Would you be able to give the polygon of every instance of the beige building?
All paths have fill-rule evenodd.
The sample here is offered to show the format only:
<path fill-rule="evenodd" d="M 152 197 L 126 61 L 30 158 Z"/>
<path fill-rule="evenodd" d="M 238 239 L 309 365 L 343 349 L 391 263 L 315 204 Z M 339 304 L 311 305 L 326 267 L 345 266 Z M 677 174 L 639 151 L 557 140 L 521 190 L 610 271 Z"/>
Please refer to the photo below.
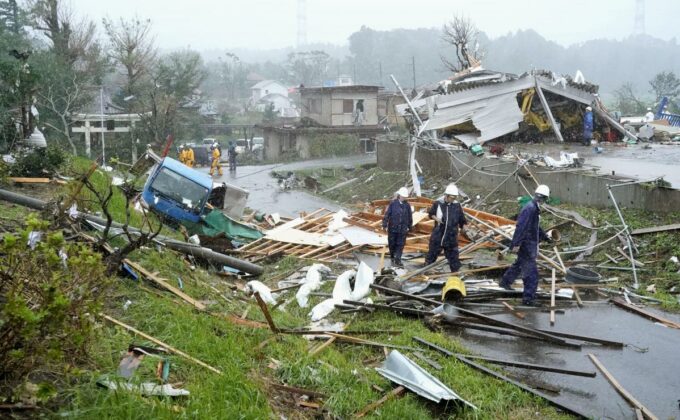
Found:
<path fill-rule="evenodd" d="M 378 86 L 354 85 L 347 86 L 300 88 L 301 102 L 301 116 L 311 118 L 321 125 L 333 127 L 354 126 L 378 126 Z"/>

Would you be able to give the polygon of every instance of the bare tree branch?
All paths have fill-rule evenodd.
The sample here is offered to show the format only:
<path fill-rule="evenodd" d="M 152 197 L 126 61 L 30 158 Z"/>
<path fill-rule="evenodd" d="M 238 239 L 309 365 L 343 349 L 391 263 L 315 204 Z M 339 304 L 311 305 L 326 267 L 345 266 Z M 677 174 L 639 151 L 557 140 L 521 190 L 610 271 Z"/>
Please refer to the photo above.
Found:
<path fill-rule="evenodd" d="M 455 49 L 455 62 L 442 58 L 442 61 L 449 70 L 455 73 L 471 68 L 478 64 L 482 57 L 481 51 L 479 49 L 477 44 L 479 32 L 475 25 L 469 19 L 462 16 L 456 15 L 452 20 L 445 24 L 442 30 L 442 40 L 446 43 L 452 45 Z"/>

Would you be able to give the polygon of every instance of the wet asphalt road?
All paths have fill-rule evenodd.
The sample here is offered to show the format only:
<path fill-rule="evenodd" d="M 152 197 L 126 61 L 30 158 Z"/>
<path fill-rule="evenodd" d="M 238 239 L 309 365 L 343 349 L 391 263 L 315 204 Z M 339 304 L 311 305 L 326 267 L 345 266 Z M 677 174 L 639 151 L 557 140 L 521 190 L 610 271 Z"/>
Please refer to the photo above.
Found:
<path fill-rule="evenodd" d="M 624 342 L 628 345 L 622 349 L 588 344 L 577 350 L 545 344 L 540 341 L 517 338 L 479 331 L 467 330 L 450 330 L 450 334 L 458 338 L 471 351 L 488 357 L 561 367 L 570 369 L 597 372 L 596 378 L 579 377 L 554 373 L 503 367 L 508 371 L 525 378 L 541 380 L 561 388 L 561 392 L 553 397 L 560 402 L 594 418 L 635 419 L 635 414 L 628 404 L 614 389 L 588 358 L 588 353 L 593 353 L 626 390 L 661 419 L 680 418 L 679 402 L 680 398 L 680 330 L 665 327 L 603 301 L 599 301 L 580 308 L 567 309 L 564 314 L 556 314 L 556 325 L 551 327 L 549 321 L 549 313 L 527 312 L 523 321 L 507 314 L 493 316 L 495 318 L 521 325 Z M 664 317 L 679 322 L 680 316 L 664 313 Z"/>
<path fill-rule="evenodd" d="M 271 171 L 281 172 L 305 169 L 340 167 L 347 165 L 353 166 L 376 162 L 376 155 L 372 154 L 330 159 L 323 159 L 281 164 L 254 166 L 239 166 L 235 172 L 229 172 L 228 165 L 223 165 L 223 177 L 214 177 L 215 181 L 223 181 L 245 189 L 249 191 L 248 208 L 267 213 L 273 213 L 278 212 L 281 216 L 296 217 L 301 211 L 310 212 L 322 208 L 334 211 L 342 208 L 339 204 L 329 201 L 300 190 L 282 191 L 278 186 L 276 178 L 270 176 Z M 208 173 L 208 168 L 198 168 L 202 172 Z"/>
<path fill-rule="evenodd" d="M 676 188 L 680 188 L 680 145 L 666 145 L 641 143 L 627 146 L 622 144 L 601 143 L 600 146 L 604 149 L 602 153 L 595 153 L 594 147 L 587 147 L 573 143 L 535 145 L 523 144 L 511 144 L 513 148 L 524 153 L 537 153 L 546 152 L 553 158 L 559 160 L 559 152 L 563 150 L 571 153 L 578 152 L 579 156 L 585 158 L 585 165 L 598 167 L 600 173 L 609 174 L 613 172 L 617 175 L 633 177 L 642 180 L 649 180 L 662 176 Z"/>

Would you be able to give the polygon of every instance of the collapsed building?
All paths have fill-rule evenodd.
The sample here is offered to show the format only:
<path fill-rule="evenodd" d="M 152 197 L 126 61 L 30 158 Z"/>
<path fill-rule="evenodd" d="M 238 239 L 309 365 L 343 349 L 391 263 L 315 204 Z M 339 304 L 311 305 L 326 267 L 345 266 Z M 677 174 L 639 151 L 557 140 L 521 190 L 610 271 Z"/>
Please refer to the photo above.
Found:
<path fill-rule="evenodd" d="M 537 70 L 518 75 L 488 70 L 479 69 L 462 74 L 458 74 L 442 82 L 428 94 L 422 92 L 407 104 L 397 105 L 397 112 L 406 117 L 416 112 L 422 124 L 413 131 L 418 135 L 426 132 L 442 146 L 461 143 L 469 148 L 496 139 L 534 141 L 538 140 L 577 141 L 581 139 L 583 117 L 586 106 L 591 106 L 596 117 L 596 128 L 601 140 L 615 141 L 625 138 L 637 139 L 635 133 L 627 130 L 611 115 L 598 96 L 598 86 L 587 82 L 579 72 L 575 78 L 557 75 L 551 71 Z"/>

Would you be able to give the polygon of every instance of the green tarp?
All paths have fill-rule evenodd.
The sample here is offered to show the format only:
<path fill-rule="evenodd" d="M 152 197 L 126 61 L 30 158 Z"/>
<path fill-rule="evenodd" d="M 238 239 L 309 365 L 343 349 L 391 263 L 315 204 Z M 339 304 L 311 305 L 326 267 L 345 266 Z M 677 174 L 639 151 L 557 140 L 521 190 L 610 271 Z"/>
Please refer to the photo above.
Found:
<path fill-rule="evenodd" d="M 188 223 L 184 224 L 190 234 L 197 234 L 214 237 L 223 232 L 228 239 L 240 242 L 250 242 L 261 238 L 263 235 L 259 230 L 234 220 L 217 210 L 214 210 L 204 217 L 204 223 L 200 224 Z"/>

